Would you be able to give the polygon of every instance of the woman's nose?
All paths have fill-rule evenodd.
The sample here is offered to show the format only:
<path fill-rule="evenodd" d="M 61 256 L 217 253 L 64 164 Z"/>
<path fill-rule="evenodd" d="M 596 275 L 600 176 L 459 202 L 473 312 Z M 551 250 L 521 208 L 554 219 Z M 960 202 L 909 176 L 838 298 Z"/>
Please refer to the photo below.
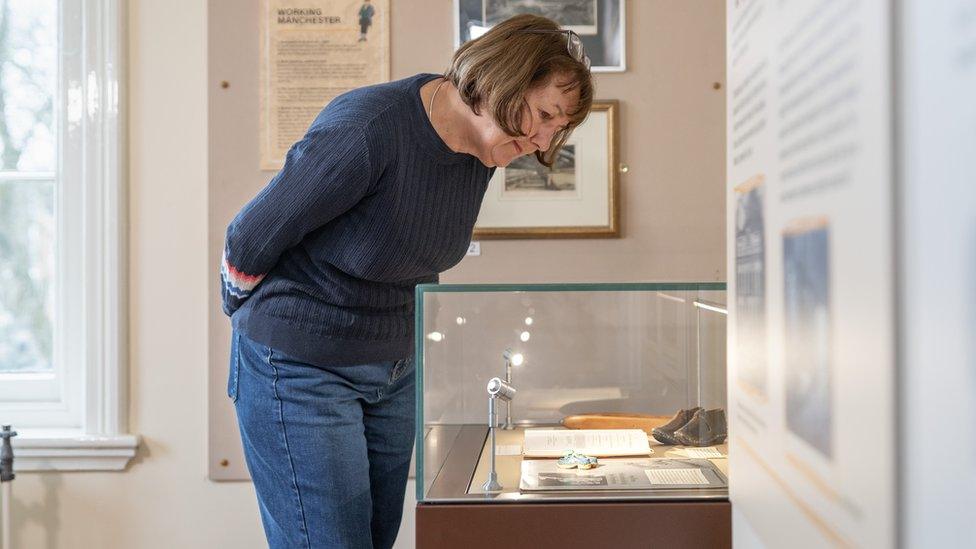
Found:
<path fill-rule="evenodd" d="M 555 132 L 550 129 L 543 127 L 532 137 L 531 141 L 538 150 L 544 152 L 550 147 L 553 136 Z"/>

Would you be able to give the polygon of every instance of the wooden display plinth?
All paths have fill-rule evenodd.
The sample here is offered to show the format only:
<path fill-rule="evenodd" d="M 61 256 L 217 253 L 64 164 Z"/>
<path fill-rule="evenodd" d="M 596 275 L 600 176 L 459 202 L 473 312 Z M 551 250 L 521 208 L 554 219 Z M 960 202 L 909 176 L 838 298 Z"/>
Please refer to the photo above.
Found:
<path fill-rule="evenodd" d="M 683 549 L 687 548 L 720 549 L 731 547 L 731 511 L 727 490 L 618 491 L 605 494 L 581 493 L 520 493 L 519 488 L 522 455 L 498 455 L 496 460 L 497 478 L 504 488 L 497 495 L 486 496 L 480 486 L 488 476 L 490 451 L 486 427 L 475 425 L 432 426 L 425 437 L 424 455 L 434 474 L 427 490 L 428 501 L 418 504 L 416 510 L 416 545 L 418 549 L 618 549 L 641 548 Z M 523 447 L 524 431 L 518 428 L 510 431 L 496 430 L 497 442 L 501 447 Z M 661 445 L 654 441 L 652 456 L 678 459 L 688 457 L 684 448 Z M 722 474 L 727 476 L 727 448 L 721 444 L 717 448 L 723 458 L 710 460 Z M 487 496 L 493 503 L 484 503 Z"/>
<path fill-rule="evenodd" d="M 630 502 L 459 504 L 420 503 L 416 506 L 416 549 L 597 549 L 660 548 L 673 549 L 696 548 L 720 549 L 731 547 L 731 507 L 728 501 L 693 502 L 664 501 L 660 502 Z"/>

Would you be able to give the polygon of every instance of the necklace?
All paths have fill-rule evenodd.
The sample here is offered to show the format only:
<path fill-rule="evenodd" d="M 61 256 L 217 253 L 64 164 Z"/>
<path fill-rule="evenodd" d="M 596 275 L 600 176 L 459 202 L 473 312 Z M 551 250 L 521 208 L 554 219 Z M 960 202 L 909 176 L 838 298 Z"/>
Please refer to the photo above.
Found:
<path fill-rule="evenodd" d="M 441 87 L 448 81 L 444 78 L 438 85 L 433 93 L 429 102 L 428 111 L 428 117 L 432 119 L 432 110 L 435 98 Z"/>

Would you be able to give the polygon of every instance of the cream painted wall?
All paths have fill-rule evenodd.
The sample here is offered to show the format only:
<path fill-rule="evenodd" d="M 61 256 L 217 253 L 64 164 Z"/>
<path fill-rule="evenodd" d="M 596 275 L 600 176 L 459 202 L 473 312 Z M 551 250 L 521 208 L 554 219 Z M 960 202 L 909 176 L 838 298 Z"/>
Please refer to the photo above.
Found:
<path fill-rule="evenodd" d="M 208 121 L 208 97 L 223 67 L 208 67 L 208 4 L 201 0 L 129 0 L 129 107 L 130 427 L 145 438 L 137 459 L 122 473 L 19 474 L 14 486 L 13 540 L 17 548 L 192 548 L 265 546 L 252 487 L 247 483 L 215 483 L 207 480 L 207 444 L 208 354 L 226 334 L 210 325 L 216 264 L 208 239 L 240 203 L 208 204 Z M 624 236 L 618 240 L 483 242 L 481 257 L 467 259 L 444 277 L 444 281 L 671 280 L 724 280 L 724 14 L 722 1 L 633 0 L 628 2 L 628 73 L 598 76 L 598 97 L 621 100 L 622 155 L 632 170 L 621 180 Z M 394 0 L 393 33 L 393 77 L 443 69 L 451 55 L 451 0 L 410 0 L 410 10 Z M 210 11 L 228 19 L 227 35 L 250 45 L 251 36 L 232 25 L 245 2 L 211 0 Z M 243 198 L 268 176 L 254 170 L 248 179 L 226 183 L 246 187 L 230 192 Z M 243 134 L 249 146 L 242 148 L 237 160 L 255 166 L 256 136 Z M 257 75 L 231 79 L 233 91 L 253 85 Z M 723 90 L 712 90 L 713 81 L 723 83 Z"/>
<path fill-rule="evenodd" d="M 626 2 L 627 73 L 596 74 L 596 98 L 620 100 L 620 158 L 631 170 L 620 178 L 622 233 L 621 239 L 528 241 L 482 241 L 481 256 L 467 258 L 442 277 L 442 282 L 568 282 L 647 281 L 725 281 L 725 200 L 719 189 L 723 184 L 725 167 L 725 34 L 724 3 L 720 0 L 633 0 Z M 443 38 L 424 47 L 423 56 L 430 55 L 435 68 L 448 63 L 452 38 L 446 32 Z M 418 25 L 430 9 L 412 13 Z M 418 62 L 408 68 L 420 70 Z M 448 4 L 443 0 L 429 4 Z"/>

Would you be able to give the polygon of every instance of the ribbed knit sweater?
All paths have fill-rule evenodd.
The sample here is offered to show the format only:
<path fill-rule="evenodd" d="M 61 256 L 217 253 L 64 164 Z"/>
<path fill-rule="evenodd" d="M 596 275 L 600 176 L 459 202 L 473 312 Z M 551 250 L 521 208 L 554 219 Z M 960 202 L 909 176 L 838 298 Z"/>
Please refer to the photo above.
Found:
<path fill-rule="evenodd" d="M 289 150 L 283 168 L 258 195 L 241 210 L 228 227 L 221 270 L 223 307 L 236 329 L 249 338 L 313 364 L 344 365 L 407 358 L 413 351 L 414 286 L 438 281 L 438 274 L 457 264 L 464 257 L 492 170 L 471 155 L 451 152 L 430 123 L 420 97 L 421 86 L 439 75 L 422 74 L 406 79 L 357 89 L 335 98 L 315 119 L 305 136 Z"/>

